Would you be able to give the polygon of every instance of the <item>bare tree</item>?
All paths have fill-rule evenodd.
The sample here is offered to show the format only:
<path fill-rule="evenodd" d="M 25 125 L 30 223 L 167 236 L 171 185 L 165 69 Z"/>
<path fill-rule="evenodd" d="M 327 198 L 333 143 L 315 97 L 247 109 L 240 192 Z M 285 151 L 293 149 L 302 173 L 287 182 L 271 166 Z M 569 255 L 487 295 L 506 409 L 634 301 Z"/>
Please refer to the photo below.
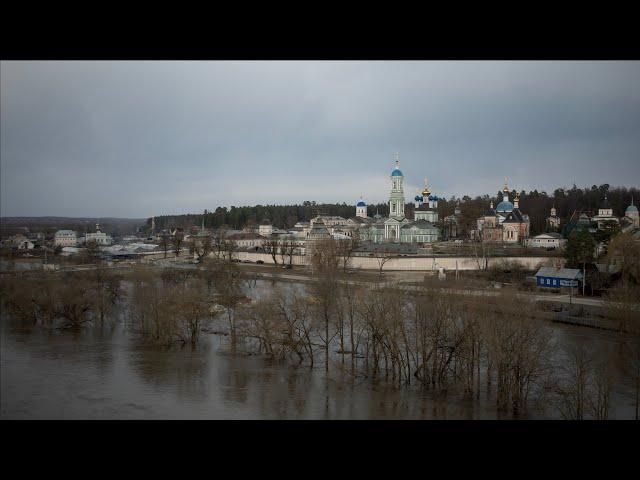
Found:
<path fill-rule="evenodd" d="M 212 244 L 212 240 L 210 236 L 206 235 L 207 236 L 198 237 L 194 236 L 190 237 L 189 245 L 190 253 L 195 256 L 196 256 L 199 261 L 201 261 L 208 256 L 211 252 L 213 248 Z"/>
<path fill-rule="evenodd" d="M 182 231 L 176 230 L 176 231 L 173 236 L 172 235 L 171 241 L 174 251 L 175 257 L 179 257 L 182 245 L 184 238 L 184 234 Z"/>
<path fill-rule="evenodd" d="M 313 272 L 314 281 L 311 287 L 312 293 L 316 301 L 317 311 L 324 325 L 324 338 L 321 334 L 325 352 L 325 371 L 329 372 L 329 350 L 331 342 L 336 334 L 330 335 L 329 329 L 335 314 L 338 289 L 338 281 L 337 276 L 339 259 L 335 240 L 331 237 L 319 241 L 313 252 L 311 260 Z"/>
<path fill-rule="evenodd" d="M 285 249 L 288 256 L 289 262 L 290 267 L 292 264 L 293 255 L 294 255 L 296 249 L 296 245 L 295 241 L 292 239 L 287 242 Z"/>
<path fill-rule="evenodd" d="M 278 261 L 277 256 L 279 252 L 279 242 L 276 238 L 272 238 L 266 241 L 265 241 L 263 245 L 266 252 L 270 254 L 273 260 L 274 265 L 278 265 Z"/>
<path fill-rule="evenodd" d="M 378 272 L 380 276 L 382 275 L 384 266 L 392 257 L 393 259 L 393 255 L 388 253 L 382 252 L 380 252 L 375 255 L 378 265 Z"/>
<path fill-rule="evenodd" d="M 346 240 L 338 242 L 338 253 L 341 259 L 341 264 L 342 270 L 346 272 L 346 271 L 349 266 L 352 257 L 355 251 L 359 248 L 361 244 L 360 237 L 360 233 L 358 229 L 354 229 L 352 233 L 350 240 Z"/>
<path fill-rule="evenodd" d="M 607 355 L 596 363 L 593 370 L 592 377 L 593 392 L 590 396 L 588 403 L 590 407 L 593 418 L 597 420 L 604 420 L 608 419 L 611 409 L 611 395 L 613 388 L 613 374 L 611 366 L 609 362 L 610 355 Z"/>
<path fill-rule="evenodd" d="M 121 288 L 121 276 L 99 264 L 93 271 L 89 272 L 89 284 L 91 288 L 95 304 L 95 311 L 99 319 L 102 325 L 106 317 L 112 313 L 119 299 L 123 296 L 123 292 Z"/>
<path fill-rule="evenodd" d="M 561 369 L 564 374 L 564 378 L 559 382 L 558 391 L 560 398 L 560 411 L 565 418 L 575 420 L 583 420 L 587 411 L 592 372 L 594 360 L 592 354 L 584 343 L 577 345 L 573 345 L 565 349 L 566 363 Z"/>
<path fill-rule="evenodd" d="M 618 358 L 618 362 L 624 375 L 631 380 L 633 388 L 633 398 L 634 402 L 635 420 L 639 420 L 640 394 L 640 331 L 636 330 L 631 335 L 625 338 L 620 346 L 620 350 Z"/>
<path fill-rule="evenodd" d="M 171 243 L 170 236 L 163 232 L 160 236 L 160 246 L 162 249 L 164 253 L 164 257 L 166 260 L 167 256 L 167 253 L 169 249 Z"/>

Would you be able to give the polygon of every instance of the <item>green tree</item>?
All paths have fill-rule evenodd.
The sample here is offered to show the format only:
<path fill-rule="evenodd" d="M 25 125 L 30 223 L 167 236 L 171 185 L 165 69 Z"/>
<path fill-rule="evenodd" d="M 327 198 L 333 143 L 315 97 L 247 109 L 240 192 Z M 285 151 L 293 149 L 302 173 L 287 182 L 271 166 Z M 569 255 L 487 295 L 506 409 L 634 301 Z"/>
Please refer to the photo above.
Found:
<path fill-rule="evenodd" d="M 565 257 L 567 261 L 567 267 L 574 268 L 584 267 L 586 263 L 592 263 L 594 260 L 594 254 L 596 245 L 595 241 L 589 232 L 585 229 L 576 229 L 569 235 L 565 250 Z"/>

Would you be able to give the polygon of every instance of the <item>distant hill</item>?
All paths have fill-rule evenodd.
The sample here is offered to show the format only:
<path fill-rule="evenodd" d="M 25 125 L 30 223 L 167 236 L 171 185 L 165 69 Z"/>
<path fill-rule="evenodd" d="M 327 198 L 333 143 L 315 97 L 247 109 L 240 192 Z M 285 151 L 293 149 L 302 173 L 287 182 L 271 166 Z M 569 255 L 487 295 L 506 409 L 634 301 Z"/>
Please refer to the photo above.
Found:
<path fill-rule="evenodd" d="M 146 219 L 103 217 L 66 217 L 46 216 L 44 217 L 0 217 L 0 234 L 4 236 L 14 234 L 20 232 L 43 232 L 51 234 L 60 229 L 70 229 L 75 230 L 79 233 L 83 233 L 95 231 L 95 224 L 99 222 L 101 230 L 115 236 L 131 234 L 135 233 L 139 227 L 145 224 Z"/>

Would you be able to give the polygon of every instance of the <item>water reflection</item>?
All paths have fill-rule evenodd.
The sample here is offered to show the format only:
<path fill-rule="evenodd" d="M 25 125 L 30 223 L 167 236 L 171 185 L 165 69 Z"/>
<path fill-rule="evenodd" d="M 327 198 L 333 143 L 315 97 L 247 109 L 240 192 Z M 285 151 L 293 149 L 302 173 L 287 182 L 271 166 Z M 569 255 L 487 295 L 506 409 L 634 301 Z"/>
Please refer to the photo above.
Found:
<path fill-rule="evenodd" d="M 209 349 L 206 343 L 197 347 L 192 347 L 191 345 L 166 347 L 149 344 L 141 340 L 135 340 L 128 346 L 128 359 L 132 370 L 143 382 L 159 392 L 172 392 L 180 398 L 190 401 L 203 401 L 208 397 L 207 378 L 209 374 Z"/>
<path fill-rule="evenodd" d="M 142 342 L 120 325 L 105 324 L 102 328 L 88 328 L 73 332 L 49 330 L 4 319 L 0 319 L 0 348 L 2 418 L 155 418 L 350 419 L 476 419 L 499 418 L 492 392 L 483 391 L 479 401 L 464 398 L 460 392 L 453 391 L 444 399 L 417 385 L 401 389 L 370 378 L 354 377 L 334 365 L 328 379 L 323 367 L 293 366 L 285 362 L 271 361 L 259 355 L 229 354 L 226 338 L 204 334 L 198 347 L 161 347 Z M 612 333 L 555 325 L 553 329 L 556 340 L 564 344 L 581 343 L 599 347 L 617 348 L 617 337 Z M 629 403 L 624 389 L 618 385 L 612 401 L 620 406 L 613 413 L 620 418 L 630 418 Z M 533 410 L 525 418 L 550 418 L 558 413 Z"/>

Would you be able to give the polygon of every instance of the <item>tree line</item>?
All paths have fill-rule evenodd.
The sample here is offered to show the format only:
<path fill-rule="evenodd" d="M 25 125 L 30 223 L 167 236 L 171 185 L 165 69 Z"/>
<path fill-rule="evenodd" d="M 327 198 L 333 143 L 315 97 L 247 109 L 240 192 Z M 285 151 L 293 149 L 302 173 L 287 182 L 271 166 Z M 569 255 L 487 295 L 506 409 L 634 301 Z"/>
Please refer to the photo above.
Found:
<path fill-rule="evenodd" d="M 306 201 L 301 204 L 285 205 L 269 205 L 218 207 L 214 210 L 198 214 L 155 216 L 156 229 L 165 229 L 179 227 L 186 228 L 202 225 L 203 217 L 205 228 L 217 228 L 224 226 L 237 229 L 258 224 L 266 218 L 277 228 L 290 228 L 300 221 L 308 221 L 319 214 L 338 216 L 349 218 L 355 216 L 355 206 L 347 203 L 319 204 L 313 201 Z M 569 189 L 557 188 L 550 194 L 545 191 L 532 190 L 528 192 L 512 190 L 509 195 L 512 202 L 517 192 L 520 194 L 520 209 L 530 216 L 532 236 L 546 231 L 546 220 L 553 205 L 557 210 L 557 215 L 563 219 L 563 226 L 574 211 L 589 211 L 596 214 L 606 195 L 615 216 L 622 216 L 633 198 L 640 201 L 640 191 L 636 188 L 616 187 L 612 188 L 607 184 L 582 188 L 574 186 Z M 499 190 L 494 196 L 488 195 L 458 198 L 452 195 L 449 199 L 441 198 L 438 203 L 438 209 L 441 221 L 447 216 L 454 213 L 455 206 L 459 204 L 461 211 L 460 219 L 462 230 L 468 232 L 470 228 L 475 228 L 476 221 L 488 208 L 491 201 L 496 205 L 502 200 L 503 192 Z M 372 218 L 376 213 L 387 217 L 390 211 L 387 203 L 367 205 L 367 213 Z M 413 218 L 414 202 L 408 202 L 405 207 L 405 213 L 408 218 Z M 144 226 L 148 231 L 152 225 L 150 217 Z"/>

